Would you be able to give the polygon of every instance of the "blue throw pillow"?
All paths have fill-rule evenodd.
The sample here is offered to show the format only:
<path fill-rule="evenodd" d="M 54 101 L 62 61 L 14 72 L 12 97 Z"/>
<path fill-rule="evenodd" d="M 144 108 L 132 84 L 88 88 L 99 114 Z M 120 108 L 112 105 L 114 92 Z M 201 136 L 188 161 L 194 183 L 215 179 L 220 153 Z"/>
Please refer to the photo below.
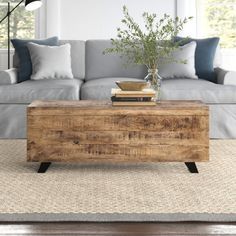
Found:
<path fill-rule="evenodd" d="M 19 62 L 18 75 L 17 82 L 19 83 L 24 81 L 29 80 L 32 73 L 32 66 L 31 59 L 29 51 L 27 47 L 27 44 L 30 42 L 42 45 L 51 46 L 58 46 L 58 37 L 54 37 L 50 38 L 42 40 L 30 40 L 12 39 L 11 41 L 15 49 L 17 56 L 18 54 Z"/>
<path fill-rule="evenodd" d="M 195 67 L 197 76 L 201 79 L 203 79 L 216 83 L 217 81 L 216 74 L 214 71 L 214 60 L 217 47 L 220 39 L 217 37 L 202 39 L 193 39 L 189 38 L 185 40 L 184 38 L 180 37 L 175 37 L 175 41 L 177 42 L 180 41 L 184 42 L 179 44 L 186 44 L 190 42 L 195 41 L 197 44 L 195 55 Z"/>

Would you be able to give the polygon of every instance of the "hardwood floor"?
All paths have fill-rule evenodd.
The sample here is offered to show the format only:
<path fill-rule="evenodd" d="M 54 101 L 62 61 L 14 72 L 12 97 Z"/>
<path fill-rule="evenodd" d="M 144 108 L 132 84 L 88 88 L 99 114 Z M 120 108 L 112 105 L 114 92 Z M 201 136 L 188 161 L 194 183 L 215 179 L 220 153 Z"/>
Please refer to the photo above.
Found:
<path fill-rule="evenodd" d="M 157 236 L 161 235 L 165 236 L 174 235 L 178 236 L 195 235 L 207 236 L 214 235 L 236 235 L 236 223 L 218 224 L 220 223 L 29 223 L 25 224 L 15 223 L 10 224 L 0 223 L 0 235 L 42 235 L 40 236 L 49 235 L 60 235 L 97 236 Z"/>

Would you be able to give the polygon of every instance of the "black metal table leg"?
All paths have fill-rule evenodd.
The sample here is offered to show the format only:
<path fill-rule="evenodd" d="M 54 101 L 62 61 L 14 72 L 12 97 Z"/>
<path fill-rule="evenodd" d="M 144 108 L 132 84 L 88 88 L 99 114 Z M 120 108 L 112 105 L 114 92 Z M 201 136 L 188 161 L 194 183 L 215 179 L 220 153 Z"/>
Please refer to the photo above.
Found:
<path fill-rule="evenodd" d="M 195 162 L 185 162 L 185 164 L 187 167 L 190 173 L 199 173 L 196 165 Z"/>
<path fill-rule="evenodd" d="M 38 168 L 38 173 L 45 173 L 51 164 L 51 162 L 42 162 L 40 165 L 39 170 Z"/>

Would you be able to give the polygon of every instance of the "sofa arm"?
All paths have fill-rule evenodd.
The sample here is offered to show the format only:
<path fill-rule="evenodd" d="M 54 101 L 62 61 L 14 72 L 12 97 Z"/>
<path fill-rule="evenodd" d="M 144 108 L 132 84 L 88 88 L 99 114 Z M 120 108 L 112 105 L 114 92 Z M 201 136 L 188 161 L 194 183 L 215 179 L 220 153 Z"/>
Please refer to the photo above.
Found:
<path fill-rule="evenodd" d="M 228 85 L 236 85 L 236 71 L 228 71 L 220 68 L 216 68 L 215 70 L 217 74 L 217 84 Z"/>
<path fill-rule="evenodd" d="M 0 72 L 0 85 L 5 85 L 16 84 L 17 82 L 17 70 L 16 68 L 12 68 L 12 69 L 1 71 Z"/>

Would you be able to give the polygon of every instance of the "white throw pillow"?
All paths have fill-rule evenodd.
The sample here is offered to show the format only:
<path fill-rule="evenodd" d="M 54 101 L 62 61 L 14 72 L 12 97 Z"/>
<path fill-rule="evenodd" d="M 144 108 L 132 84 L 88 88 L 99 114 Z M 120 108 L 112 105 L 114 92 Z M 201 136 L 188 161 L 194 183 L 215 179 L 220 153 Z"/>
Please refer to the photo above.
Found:
<path fill-rule="evenodd" d="M 53 79 L 73 79 L 73 77 L 71 65 L 71 48 L 70 44 L 66 44 L 59 46 L 48 46 L 40 45 L 33 43 L 28 43 L 28 48 L 30 53 L 32 64 L 32 73 L 31 78 L 32 80 Z"/>
<path fill-rule="evenodd" d="M 181 77 L 192 78 L 197 79 L 198 78 L 196 74 L 195 65 L 195 53 L 197 44 L 194 41 L 190 43 L 183 46 L 179 48 L 173 52 L 172 53 L 170 57 L 174 59 L 174 61 L 170 62 L 164 62 L 166 60 L 163 60 L 163 62 L 159 64 L 159 73 L 161 77 L 166 78 L 176 78 Z M 186 64 L 181 63 L 175 61 L 185 61 L 186 59 Z"/>

